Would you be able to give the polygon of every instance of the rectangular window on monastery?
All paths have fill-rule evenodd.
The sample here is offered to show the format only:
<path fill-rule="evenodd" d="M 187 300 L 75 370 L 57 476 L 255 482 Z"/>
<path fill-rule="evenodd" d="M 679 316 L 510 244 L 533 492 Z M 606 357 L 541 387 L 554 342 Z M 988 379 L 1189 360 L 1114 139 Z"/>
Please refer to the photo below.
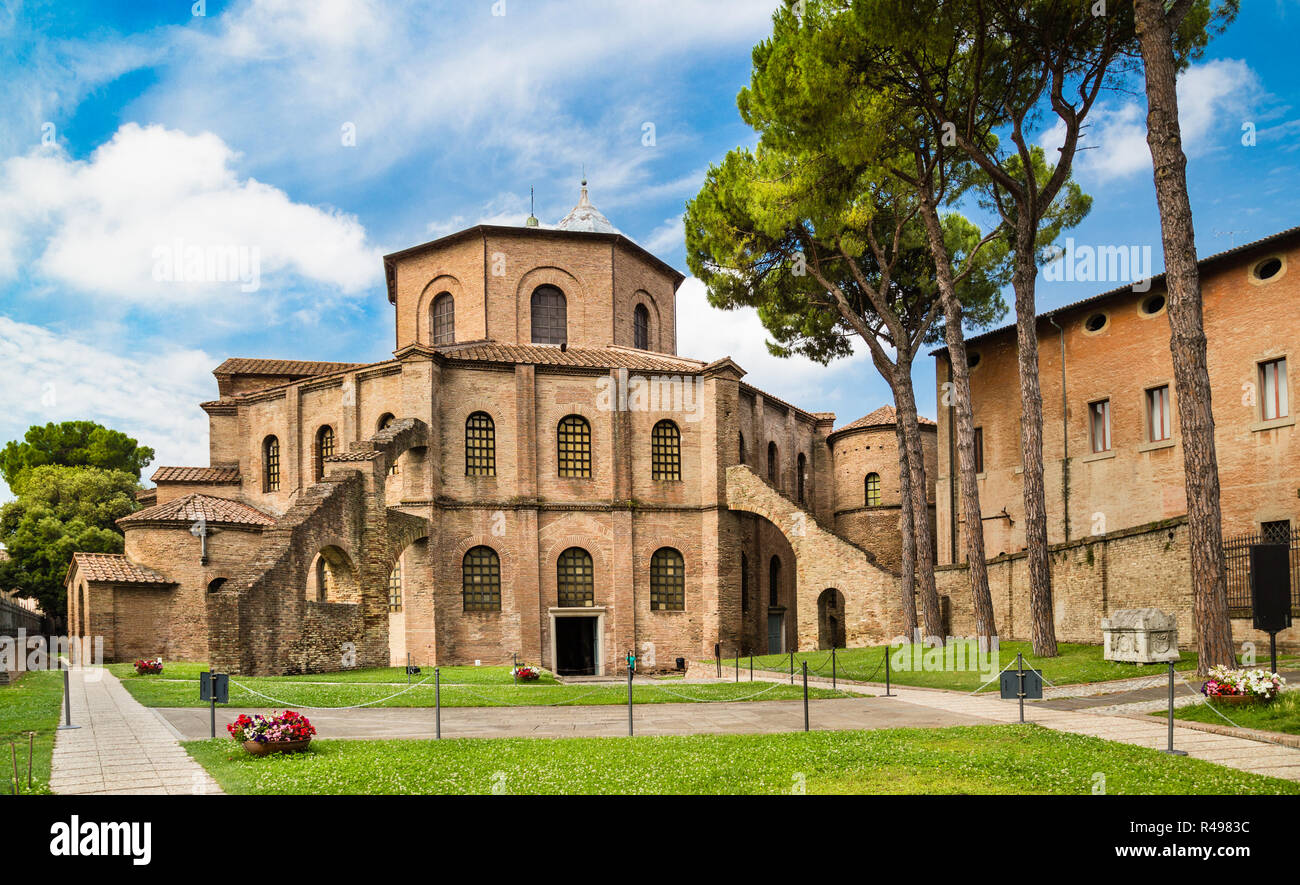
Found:
<path fill-rule="evenodd" d="M 1289 416 L 1289 404 L 1286 359 L 1277 359 L 1260 364 L 1260 389 L 1261 415 L 1264 420 L 1272 420 Z"/>
<path fill-rule="evenodd" d="M 1094 402 L 1089 404 L 1090 427 L 1091 449 L 1093 453 L 1102 453 L 1111 451 L 1110 401 L 1107 399 Z"/>
<path fill-rule="evenodd" d="M 1150 442 L 1157 442 L 1171 439 L 1172 432 L 1171 424 L 1170 392 L 1167 384 L 1146 391 L 1146 403 L 1148 423 L 1148 437 Z"/>
<path fill-rule="evenodd" d="M 975 472 L 978 474 L 985 472 L 984 459 L 983 429 L 978 427 L 974 429 L 974 462 Z"/>

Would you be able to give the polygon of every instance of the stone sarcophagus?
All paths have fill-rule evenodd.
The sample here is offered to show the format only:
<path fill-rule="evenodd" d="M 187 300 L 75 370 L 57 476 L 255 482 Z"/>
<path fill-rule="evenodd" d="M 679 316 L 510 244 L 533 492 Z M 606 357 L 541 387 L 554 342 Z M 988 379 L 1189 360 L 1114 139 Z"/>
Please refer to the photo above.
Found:
<path fill-rule="evenodd" d="M 1144 664 L 1174 661 L 1179 660 L 1176 620 L 1174 616 L 1153 608 L 1118 610 L 1108 618 L 1102 619 L 1101 624 L 1104 641 L 1104 660 Z"/>

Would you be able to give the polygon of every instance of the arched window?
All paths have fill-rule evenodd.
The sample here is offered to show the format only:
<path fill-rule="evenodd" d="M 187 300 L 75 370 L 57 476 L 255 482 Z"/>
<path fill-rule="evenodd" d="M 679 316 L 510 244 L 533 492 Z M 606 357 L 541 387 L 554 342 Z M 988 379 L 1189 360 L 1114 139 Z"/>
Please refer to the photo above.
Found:
<path fill-rule="evenodd" d="M 430 309 L 431 344 L 435 346 L 451 344 L 455 342 L 455 321 L 454 298 L 449 292 L 443 292 L 435 298 Z"/>
<path fill-rule="evenodd" d="M 472 548 L 465 554 L 462 567 L 463 579 L 463 611 L 501 611 L 501 586 L 500 563 L 498 555 L 491 547 L 477 546 Z"/>
<path fill-rule="evenodd" d="M 563 478 L 590 478 L 592 474 L 591 431 L 590 425 L 585 418 L 577 415 L 569 415 L 562 419 L 558 426 L 557 441 L 558 475 Z"/>
<path fill-rule="evenodd" d="M 263 492 L 268 493 L 279 491 L 280 486 L 280 450 L 277 436 L 272 435 L 265 438 L 262 445 L 263 467 Z"/>
<path fill-rule="evenodd" d="M 485 412 L 477 411 L 467 417 L 465 435 L 465 474 L 471 476 L 495 476 L 495 434 L 493 418 Z"/>
<path fill-rule="evenodd" d="M 224 585 L 227 581 L 227 579 L 223 577 L 218 577 L 207 584 L 207 593 L 215 593 L 221 590 Z"/>
<path fill-rule="evenodd" d="M 383 431 L 388 429 L 395 421 L 395 416 L 391 413 L 384 413 L 379 419 L 377 423 L 377 431 Z M 399 473 L 397 460 L 395 459 L 388 469 L 388 476 L 396 475 Z"/>
<path fill-rule="evenodd" d="M 676 481 L 681 480 L 680 432 L 676 424 L 670 420 L 662 420 L 655 424 L 652 430 L 652 480 L 661 480 Z"/>
<path fill-rule="evenodd" d="M 739 433 L 739 447 L 738 445 L 739 462 L 742 465 L 746 463 L 746 450 L 745 439 L 743 433 Z"/>
<path fill-rule="evenodd" d="M 388 608 L 390 612 L 402 612 L 402 564 L 399 558 L 390 572 L 388 584 Z"/>
<path fill-rule="evenodd" d="M 878 473 L 872 472 L 867 475 L 865 479 L 865 502 L 866 506 L 878 506 L 881 502 L 880 477 Z"/>
<path fill-rule="evenodd" d="M 769 442 L 767 455 L 768 461 L 767 466 L 768 482 L 776 486 L 778 478 L 778 450 L 775 442 Z"/>
<path fill-rule="evenodd" d="M 649 350 L 649 312 L 644 304 L 638 304 L 634 310 L 634 347 L 643 350 Z"/>
<path fill-rule="evenodd" d="M 769 565 L 769 606 L 778 606 L 780 595 L 781 563 L 779 557 L 775 555 L 771 557 Z"/>
<path fill-rule="evenodd" d="M 534 344 L 560 345 L 567 343 L 567 315 L 566 300 L 562 291 L 556 287 L 544 284 L 534 291 L 531 298 L 531 339 Z"/>
<path fill-rule="evenodd" d="M 314 457 L 314 475 L 317 482 L 323 480 L 326 459 L 335 453 L 335 437 L 333 429 L 330 425 L 324 425 L 317 430 Z"/>
<path fill-rule="evenodd" d="M 594 605 L 594 574 L 592 558 L 588 552 L 581 548 L 573 547 L 561 552 L 557 562 L 557 586 L 558 606 L 563 607 L 590 607 Z"/>
<path fill-rule="evenodd" d="M 741 558 L 741 595 L 742 611 L 747 611 L 749 607 L 749 565 L 747 556 L 742 553 Z"/>
<path fill-rule="evenodd" d="M 665 547 L 658 550 L 652 555 L 650 569 L 650 607 L 652 611 L 683 611 L 685 600 L 685 576 L 684 561 L 680 552 L 673 548 Z"/>
<path fill-rule="evenodd" d="M 325 557 L 322 555 L 317 557 L 316 572 L 316 602 L 327 602 L 332 595 L 332 573 Z"/>
<path fill-rule="evenodd" d="M 797 460 L 797 500 L 802 505 L 805 501 L 805 483 L 807 459 L 803 453 L 799 453 Z"/>

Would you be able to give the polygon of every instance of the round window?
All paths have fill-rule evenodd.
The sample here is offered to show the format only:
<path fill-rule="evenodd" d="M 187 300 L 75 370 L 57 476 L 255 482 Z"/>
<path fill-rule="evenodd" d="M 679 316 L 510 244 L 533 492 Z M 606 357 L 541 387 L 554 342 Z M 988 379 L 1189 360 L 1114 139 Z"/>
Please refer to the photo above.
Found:
<path fill-rule="evenodd" d="M 1268 280 L 1278 275 L 1283 270 L 1283 265 L 1282 260 L 1275 256 L 1264 259 L 1255 265 L 1252 272 L 1254 277 L 1258 280 Z"/>
<path fill-rule="evenodd" d="M 1097 313 L 1088 317 L 1085 321 L 1085 329 L 1090 332 L 1100 332 L 1107 324 L 1108 319 L 1105 313 Z"/>
<path fill-rule="evenodd" d="M 1141 312 L 1145 315 L 1151 316 L 1160 313 L 1164 308 L 1166 304 L 1166 297 L 1162 294 L 1157 294 L 1147 297 L 1141 304 Z"/>
<path fill-rule="evenodd" d="M 980 364 L 981 356 L 979 352 L 972 351 L 968 351 L 967 356 L 967 365 L 969 369 L 974 369 Z"/>

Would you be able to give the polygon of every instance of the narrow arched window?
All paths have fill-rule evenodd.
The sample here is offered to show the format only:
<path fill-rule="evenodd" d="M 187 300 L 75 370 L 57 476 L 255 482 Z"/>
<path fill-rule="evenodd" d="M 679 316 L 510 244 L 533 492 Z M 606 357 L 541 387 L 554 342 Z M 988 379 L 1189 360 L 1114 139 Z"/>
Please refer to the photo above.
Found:
<path fill-rule="evenodd" d="M 557 597 L 559 607 L 590 607 L 594 605 L 594 574 L 592 558 L 588 552 L 582 548 L 572 547 L 562 552 L 557 561 Z"/>
<path fill-rule="evenodd" d="M 650 607 L 652 611 L 683 611 L 685 606 L 685 576 L 684 561 L 680 552 L 673 548 L 665 547 L 658 550 L 652 555 L 650 570 Z"/>
<path fill-rule="evenodd" d="M 800 453 L 797 458 L 797 499 L 800 504 L 805 503 L 805 485 L 807 460 L 804 454 Z"/>
<path fill-rule="evenodd" d="M 399 557 L 390 572 L 388 584 L 388 608 L 390 612 L 402 612 L 402 565 Z"/>
<path fill-rule="evenodd" d="M 634 310 L 633 324 L 634 328 L 634 347 L 638 349 L 649 350 L 649 312 L 645 305 L 639 303 Z"/>
<path fill-rule="evenodd" d="M 207 593 L 214 593 L 219 592 L 226 583 L 227 579 L 223 577 L 219 577 L 212 580 L 207 586 Z"/>
<path fill-rule="evenodd" d="M 501 584 L 500 563 L 498 555 L 491 547 L 477 546 L 470 549 L 463 558 L 463 611 L 501 611 Z"/>
<path fill-rule="evenodd" d="M 317 482 L 323 480 L 325 468 L 325 460 L 335 454 L 335 436 L 332 426 L 324 425 L 317 430 L 314 455 L 314 475 Z"/>
<path fill-rule="evenodd" d="M 767 457 L 768 460 L 767 467 L 768 482 L 776 486 L 778 475 L 778 450 L 775 442 L 769 442 Z"/>
<path fill-rule="evenodd" d="M 865 502 L 866 506 L 878 506 L 881 502 L 880 477 L 878 473 L 872 472 L 867 475 L 865 479 Z"/>
<path fill-rule="evenodd" d="M 780 597 L 781 563 L 779 556 L 772 556 L 769 565 L 769 606 L 778 606 Z"/>
<path fill-rule="evenodd" d="M 746 451 L 745 438 L 742 432 L 738 436 L 739 446 L 738 444 L 739 463 L 742 465 L 746 463 Z"/>
<path fill-rule="evenodd" d="M 391 413 L 384 413 L 377 422 L 377 430 L 382 431 L 386 430 L 395 422 L 395 416 Z M 397 460 L 395 459 L 388 469 L 388 476 L 397 475 L 399 471 Z"/>
<path fill-rule="evenodd" d="M 316 568 L 316 601 L 321 602 L 329 601 L 333 597 L 332 574 L 328 561 L 323 556 L 318 556 Z"/>
<path fill-rule="evenodd" d="M 742 553 L 741 558 L 741 597 L 742 611 L 747 611 L 749 608 L 749 565 L 747 555 Z"/>
<path fill-rule="evenodd" d="M 555 286 L 543 285 L 534 290 L 531 299 L 531 339 L 534 344 L 560 345 L 567 343 L 567 315 L 566 300 L 562 291 Z"/>
<path fill-rule="evenodd" d="M 280 450 L 277 436 L 272 435 L 265 438 L 262 445 L 263 467 L 263 492 L 268 493 L 279 491 L 280 486 Z"/>
<path fill-rule="evenodd" d="M 557 445 L 558 475 L 563 478 L 590 478 L 592 474 L 591 431 L 590 425 L 585 418 L 577 415 L 569 415 L 562 419 L 557 430 Z"/>
<path fill-rule="evenodd" d="M 465 448 L 465 474 L 471 476 L 495 476 L 495 434 L 493 418 L 485 412 L 477 411 L 469 416 L 466 421 Z"/>
<path fill-rule="evenodd" d="M 680 432 L 675 423 L 670 420 L 662 420 L 654 425 L 652 432 L 652 480 L 676 481 L 681 479 Z"/>
<path fill-rule="evenodd" d="M 455 340 L 455 321 L 454 298 L 449 292 L 443 292 L 434 299 L 430 311 L 431 342 L 433 346 L 452 344 Z"/>

